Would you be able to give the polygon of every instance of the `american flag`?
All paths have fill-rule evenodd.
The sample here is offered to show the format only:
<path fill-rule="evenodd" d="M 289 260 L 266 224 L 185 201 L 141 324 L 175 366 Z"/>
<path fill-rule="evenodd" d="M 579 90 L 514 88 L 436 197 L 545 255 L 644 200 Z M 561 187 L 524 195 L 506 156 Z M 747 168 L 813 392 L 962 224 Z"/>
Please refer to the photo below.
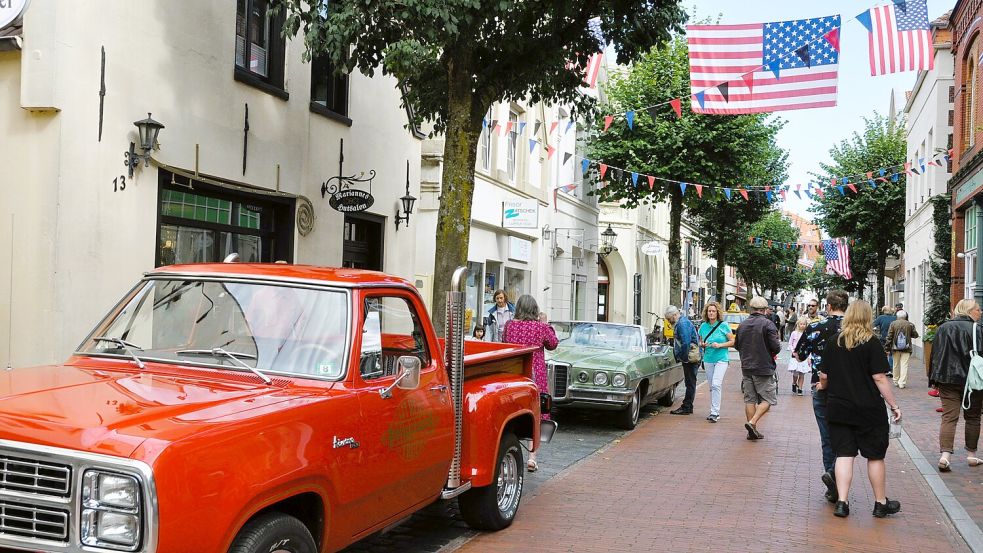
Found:
<path fill-rule="evenodd" d="M 693 111 L 699 113 L 722 114 L 750 113 L 836 106 L 839 50 L 823 35 L 840 28 L 840 15 L 808 19 L 750 24 L 718 25 L 687 25 L 692 94 L 696 97 L 692 103 Z M 699 101 L 699 93 L 704 94 L 702 107 Z"/>
<path fill-rule="evenodd" d="M 845 240 L 836 239 L 832 240 L 822 240 L 822 246 L 826 261 L 827 271 L 831 271 L 841 276 L 846 279 L 852 279 L 852 274 L 850 269 L 849 254 L 848 246 Z"/>
<path fill-rule="evenodd" d="M 908 0 L 904 2 L 875 7 L 857 18 L 868 27 L 869 57 L 871 75 L 878 75 L 915 70 L 930 70 L 934 68 L 934 51 L 928 16 L 926 0 Z"/>
<path fill-rule="evenodd" d="M 595 88 L 603 59 L 603 54 L 601 51 L 590 56 L 584 79 L 584 83 L 588 85 L 589 88 Z"/>

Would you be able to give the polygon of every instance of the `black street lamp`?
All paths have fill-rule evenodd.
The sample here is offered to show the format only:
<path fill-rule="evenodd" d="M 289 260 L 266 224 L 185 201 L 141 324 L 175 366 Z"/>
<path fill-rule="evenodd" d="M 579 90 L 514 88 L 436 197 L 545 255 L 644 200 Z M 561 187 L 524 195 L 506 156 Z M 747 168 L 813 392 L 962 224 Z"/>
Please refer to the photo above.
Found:
<path fill-rule="evenodd" d="M 132 179 L 134 172 L 134 168 L 139 164 L 140 160 L 144 161 L 145 167 L 149 167 L 149 163 L 152 150 L 157 141 L 160 130 L 165 128 L 163 124 L 151 118 L 151 113 L 148 112 L 148 117 L 143 120 L 135 121 L 134 124 L 138 129 L 140 144 L 143 154 L 136 154 L 135 149 L 136 145 L 132 142 L 130 142 L 129 150 L 124 153 L 124 164 L 128 169 L 128 174 Z"/>
<path fill-rule="evenodd" d="M 600 255 L 605 257 L 617 249 L 614 245 L 614 241 L 618 236 L 609 223 L 605 231 L 601 232 L 602 241 Z"/>
<path fill-rule="evenodd" d="M 399 207 L 396 208 L 395 223 L 397 232 L 403 220 L 408 228 L 410 216 L 412 214 L 416 198 L 410 194 L 409 187 L 410 186 L 409 179 L 410 168 L 409 166 L 410 162 L 407 159 L 406 188 L 405 195 L 400 198 L 402 209 L 402 211 L 406 216 L 401 216 Z"/>

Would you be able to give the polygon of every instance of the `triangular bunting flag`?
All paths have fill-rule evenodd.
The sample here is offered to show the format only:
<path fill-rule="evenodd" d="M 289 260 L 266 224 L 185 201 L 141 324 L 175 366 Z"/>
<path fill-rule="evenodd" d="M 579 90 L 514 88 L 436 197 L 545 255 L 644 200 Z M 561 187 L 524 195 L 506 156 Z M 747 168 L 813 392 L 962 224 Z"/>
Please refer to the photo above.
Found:
<path fill-rule="evenodd" d="M 586 174 L 590 164 L 591 163 L 589 159 L 583 159 L 581 162 L 582 170 L 582 174 Z"/>
<path fill-rule="evenodd" d="M 748 88 L 749 92 L 753 92 L 754 76 L 754 71 L 742 75 L 742 78 L 745 84 Z"/>
<path fill-rule="evenodd" d="M 739 188 L 738 190 L 745 200 L 748 200 L 749 199 L 747 190 L 742 188 Z"/>
<path fill-rule="evenodd" d="M 685 195 L 687 184 L 688 183 L 682 182 L 678 183 L 680 184 L 681 193 L 684 195 Z"/>
<path fill-rule="evenodd" d="M 529 150 L 530 154 L 532 154 L 538 142 L 534 139 L 529 139 Z"/>
<path fill-rule="evenodd" d="M 608 165 L 601 163 L 600 165 L 599 163 L 599 169 L 600 173 L 599 174 L 600 178 L 603 182 L 606 173 L 608 169 Z"/>
<path fill-rule="evenodd" d="M 518 134 L 522 135 L 527 124 L 526 122 L 521 122 L 520 121 L 519 126 Z"/>
<path fill-rule="evenodd" d="M 575 120 L 571 118 L 564 130 L 564 135 L 568 133 L 571 128 L 575 123 Z"/>
<path fill-rule="evenodd" d="M 872 32 L 872 27 L 870 11 L 868 10 L 861 13 L 856 16 L 857 21 L 864 25 L 868 32 Z"/>
<path fill-rule="evenodd" d="M 841 195 L 841 196 L 845 196 L 844 186 L 840 185 L 836 187 Z"/>
<path fill-rule="evenodd" d="M 696 191 L 699 198 L 702 198 L 702 195 L 703 185 L 697 184 L 695 184 Z"/>
<path fill-rule="evenodd" d="M 801 195 L 799 190 L 798 189 L 793 191 L 796 195 L 797 197 L 801 199 Z"/>
<path fill-rule="evenodd" d="M 658 116 L 658 112 L 657 108 L 653 106 L 654 107 L 651 107 L 647 108 L 647 112 L 652 120 L 654 122 L 658 120 L 657 118 Z"/>
<path fill-rule="evenodd" d="M 911 162 L 906 162 L 904 165 L 904 173 L 910 175 L 912 174 L 911 169 Z"/>
<path fill-rule="evenodd" d="M 822 188 L 817 187 L 816 189 L 816 193 L 818 194 L 820 198 L 824 199 L 825 197 L 824 192 L 822 189 Z"/>
<path fill-rule="evenodd" d="M 702 110 L 704 108 L 705 102 L 705 91 L 701 91 L 699 92 L 698 92 L 694 95 L 698 102 Z"/>
<path fill-rule="evenodd" d="M 882 168 L 882 169 L 879 170 L 879 175 L 883 177 L 886 173 L 886 170 Z"/>
<path fill-rule="evenodd" d="M 870 185 L 872 189 L 876 189 L 876 183 L 871 179 L 872 180 L 868 180 L 868 184 Z"/>
<path fill-rule="evenodd" d="M 722 83 L 718 85 L 717 84 L 717 88 L 726 103 L 729 101 L 729 83 Z"/>
<path fill-rule="evenodd" d="M 873 172 L 872 171 L 868 171 L 866 174 L 867 178 L 870 179 L 872 178 L 873 174 Z"/>
<path fill-rule="evenodd" d="M 482 121 L 482 129 L 484 130 L 488 125 L 488 120 L 485 118 L 483 118 Z"/>
<path fill-rule="evenodd" d="M 498 123 L 498 120 L 491 120 L 489 124 L 492 133 L 497 132 L 500 127 Z M 500 131 L 499 134 L 501 134 Z"/>
<path fill-rule="evenodd" d="M 765 195 L 766 193 L 767 200 L 769 203 L 773 201 L 773 194 L 771 191 L 767 190 L 766 189 Z"/>
<path fill-rule="evenodd" d="M 503 134 L 506 135 L 510 134 L 513 127 L 514 123 L 513 121 L 508 121 L 505 127 L 504 132 Z"/>
<path fill-rule="evenodd" d="M 609 115 L 604 117 L 604 124 L 603 131 L 605 132 L 608 130 L 612 123 L 614 118 L 612 115 Z"/>
<path fill-rule="evenodd" d="M 681 118 L 681 98 L 671 99 L 669 102 L 675 113 L 677 118 Z"/>
<path fill-rule="evenodd" d="M 540 129 L 542 125 L 542 122 L 537 120 L 535 123 L 534 130 L 534 135 L 538 135 Z"/>
<path fill-rule="evenodd" d="M 786 200 L 787 198 L 787 193 L 785 189 L 781 189 L 780 191 L 779 189 L 779 194 L 781 195 L 783 200 Z"/>
<path fill-rule="evenodd" d="M 561 164 L 565 165 L 573 155 L 572 153 L 566 152 L 564 155 L 563 163 Z"/>
<path fill-rule="evenodd" d="M 810 48 L 808 43 L 795 50 L 796 55 L 798 56 L 807 67 L 811 68 L 811 61 Z"/>
<path fill-rule="evenodd" d="M 723 191 L 729 201 L 731 198 L 731 189 L 726 187 L 725 188 L 724 186 Z"/>
<path fill-rule="evenodd" d="M 650 176 L 647 176 L 648 181 L 650 190 L 654 189 L 655 180 L 654 176 L 648 175 Z"/>
<path fill-rule="evenodd" d="M 639 174 L 636 172 L 632 172 L 631 175 L 633 186 L 637 187 L 638 185 Z"/>
<path fill-rule="evenodd" d="M 548 134 L 552 134 L 557 128 L 559 124 L 559 122 L 558 121 L 554 121 L 553 123 L 552 121 Z"/>
<path fill-rule="evenodd" d="M 778 80 L 780 79 L 780 70 L 781 62 L 779 58 L 766 65 L 772 71 L 775 76 L 775 79 Z"/>
<path fill-rule="evenodd" d="M 852 183 L 850 183 L 846 185 L 855 195 L 858 192 L 854 184 Z"/>
<path fill-rule="evenodd" d="M 925 160 L 925 158 L 919 158 L 919 164 L 921 168 L 921 171 L 924 172 L 926 171 Z"/>
<path fill-rule="evenodd" d="M 839 52 L 839 27 L 835 27 L 823 35 L 823 37 L 830 45 L 835 51 Z"/>
<path fill-rule="evenodd" d="M 634 120 L 635 116 L 635 111 L 627 111 L 625 114 L 626 121 L 628 125 L 629 129 L 633 129 Z"/>
<path fill-rule="evenodd" d="M 553 146 L 549 145 L 547 146 L 548 158 L 549 159 L 551 159 L 554 154 L 556 150 Z"/>

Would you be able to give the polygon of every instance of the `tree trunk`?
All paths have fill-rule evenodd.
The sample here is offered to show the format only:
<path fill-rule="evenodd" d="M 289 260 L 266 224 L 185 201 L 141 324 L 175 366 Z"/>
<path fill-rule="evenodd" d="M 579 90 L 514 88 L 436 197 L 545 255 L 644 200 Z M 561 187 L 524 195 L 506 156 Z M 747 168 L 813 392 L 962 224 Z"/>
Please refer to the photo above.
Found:
<path fill-rule="evenodd" d="M 884 280 L 886 264 L 886 254 L 882 253 L 877 256 L 877 303 L 875 309 L 875 313 L 885 305 L 885 299 Z"/>
<path fill-rule="evenodd" d="M 725 310 L 728 306 L 726 300 L 725 294 L 726 276 L 725 272 L 726 270 L 726 253 L 720 239 L 715 255 L 717 263 L 717 270 L 715 286 L 718 302 L 722 305 Z"/>
<path fill-rule="evenodd" d="M 668 247 L 670 278 L 670 289 L 669 294 L 670 304 L 679 306 L 682 310 L 684 306 L 680 305 L 682 300 L 681 273 L 681 220 L 683 208 L 681 191 L 673 186 L 670 190 L 670 234 Z"/>
<path fill-rule="evenodd" d="M 437 332 L 441 335 L 444 330 L 445 314 L 445 293 L 450 287 L 452 274 L 457 267 L 466 265 L 468 252 L 477 147 L 481 128 L 481 119 L 487 108 L 473 90 L 472 65 L 472 54 L 469 48 L 459 48 L 457 54 L 451 56 L 448 62 L 448 103 L 442 174 L 442 182 L 435 239 L 436 245 L 431 316 Z"/>

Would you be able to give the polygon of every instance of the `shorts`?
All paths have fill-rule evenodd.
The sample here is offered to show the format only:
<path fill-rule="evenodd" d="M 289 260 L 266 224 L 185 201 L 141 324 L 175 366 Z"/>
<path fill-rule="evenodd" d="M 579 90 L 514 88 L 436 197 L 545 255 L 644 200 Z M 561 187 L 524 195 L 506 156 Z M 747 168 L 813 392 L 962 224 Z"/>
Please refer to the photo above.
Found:
<path fill-rule="evenodd" d="M 766 402 L 772 406 L 777 405 L 777 381 L 774 375 L 744 375 L 742 380 L 741 387 L 744 397 L 745 404 L 757 404 L 762 402 Z"/>
<path fill-rule="evenodd" d="M 869 460 L 884 460 L 889 442 L 889 429 L 885 418 L 884 424 L 876 424 L 872 426 L 857 426 L 828 422 L 828 428 L 830 444 L 836 457 L 856 457 L 859 449 L 860 455 Z"/>

